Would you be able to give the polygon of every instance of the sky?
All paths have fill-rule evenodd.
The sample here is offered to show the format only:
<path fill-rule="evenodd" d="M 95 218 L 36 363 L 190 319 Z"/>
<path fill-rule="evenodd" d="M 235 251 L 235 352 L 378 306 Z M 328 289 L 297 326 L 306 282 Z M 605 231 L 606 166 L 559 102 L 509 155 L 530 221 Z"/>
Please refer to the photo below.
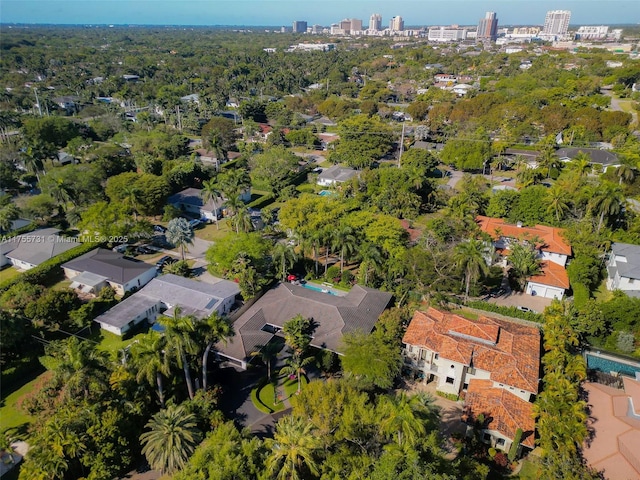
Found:
<path fill-rule="evenodd" d="M 399 15 L 405 20 L 405 26 L 444 25 L 458 24 L 467 25 L 477 24 L 487 11 L 495 11 L 501 25 L 542 25 L 547 10 L 571 10 L 571 25 L 592 24 L 636 24 L 640 22 L 640 0 L 383 0 L 196 0 L 0 0 L 0 23 L 7 23 L 181 25 L 235 25 L 258 26 L 291 26 L 294 20 L 305 20 L 309 25 L 318 24 L 327 26 L 344 18 L 361 18 L 366 27 L 371 14 L 378 13 L 383 16 L 383 26 L 387 26 L 391 17 Z"/>

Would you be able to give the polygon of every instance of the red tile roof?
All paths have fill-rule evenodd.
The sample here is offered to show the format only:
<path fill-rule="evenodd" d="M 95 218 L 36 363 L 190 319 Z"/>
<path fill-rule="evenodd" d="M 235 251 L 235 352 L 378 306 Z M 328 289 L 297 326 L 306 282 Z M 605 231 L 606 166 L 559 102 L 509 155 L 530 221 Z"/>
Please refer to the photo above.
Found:
<path fill-rule="evenodd" d="M 409 221 L 405 219 L 401 220 L 401 222 L 402 227 L 407 231 L 407 232 L 409 236 L 409 242 L 412 243 L 416 243 L 422 233 L 422 230 L 414 228 L 411 227 Z"/>
<path fill-rule="evenodd" d="M 538 379 L 540 375 L 540 332 L 537 328 L 503 320 L 491 318 L 481 315 L 475 322 L 450 312 L 441 311 L 430 307 L 426 312 L 416 311 L 403 338 L 404 343 L 423 347 L 435 352 L 442 358 L 478 368 L 490 372 L 491 380 L 534 393 L 538 393 Z"/>
<path fill-rule="evenodd" d="M 542 271 L 540 275 L 533 276 L 529 278 L 529 281 L 545 285 L 567 289 L 571 288 L 567 271 L 562 266 L 550 261 L 546 261 L 541 264 Z"/>
<path fill-rule="evenodd" d="M 475 419 L 482 414 L 487 421 L 486 429 L 497 431 L 511 440 L 515 438 L 517 429 L 521 428 L 523 432 L 521 443 L 529 447 L 534 448 L 534 434 L 535 424 L 533 412 L 533 404 L 526 401 L 506 390 L 501 388 L 494 388 L 491 380 L 472 379 L 469 384 L 465 397 L 466 414 Z"/>
<path fill-rule="evenodd" d="M 534 227 L 519 227 L 513 224 L 508 224 L 504 220 L 496 218 L 481 216 L 476 216 L 476 222 L 482 231 L 487 233 L 497 240 L 500 236 L 522 240 L 539 238 L 542 243 L 537 245 L 541 250 L 571 256 L 571 247 L 564 238 L 564 230 L 557 228 L 541 225 L 537 225 Z"/>

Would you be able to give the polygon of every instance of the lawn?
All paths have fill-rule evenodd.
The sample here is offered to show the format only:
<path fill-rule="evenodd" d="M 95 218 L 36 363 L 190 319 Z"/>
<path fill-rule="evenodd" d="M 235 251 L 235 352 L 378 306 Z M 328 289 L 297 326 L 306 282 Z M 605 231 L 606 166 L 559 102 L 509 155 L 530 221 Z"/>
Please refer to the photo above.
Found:
<path fill-rule="evenodd" d="M 0 410 L 0 430 L 4 431 L 10 428 L 14 428 L 30 422 L 34 419 L 32 417 L 19 411 L 16 405 L 19 400 L 25 395 L 31 393 L 38 382 L 44 374 L 42 374 L 25 383 L 25 384 L 2 399 Z"/>
<path fill-rule="evenodd" d="M 9 267 L 0 271 L 0 282 L 4 282 L 9 280 L 17 276 L 21 273 L 16 269 L 13 267 Z"/>
<path fill-rule="evenodd" d="M 285 395 L 289 398 L 297 394 L 298 383 L 297 379 L 290 379 L 287 377 L 284 384 Z M 303 374 L 301 377 L 301 390 L 309 383 L 307 377 Z"/>
<path fill-rule="evenodd" d="M 219 230 L 215 222 L 208 224 L 202 228 L 196 229 L 194 233 L 199 238 L 208 241 L 216 241 L 224 239 L 230 235 L 235 233 L 229 218 L 224 218 L 218 222 L 219 224 Z"/>
<path fill-rule="evenodd" d="M 525 459 L 523 462 L 521 469 L 517 477 L 522 480 L 535 480 L 541 477 L 541 468 L 538 462 Z"/>
<path fill-rule="evenodd" d="M 282 402 L 274 403 L 275 396 L 274 383 L 269 382 L 261 386 L 262 382 L 251 391 L 251 396 L 254 406 L 259 410 L 265 413 L 272 413 L 283 410 L 284 406 Z"/>
<path fill-rule="evenodd" d="M 606 288 L 606 279 L 601 282 L 601 283 L 594 293 L 594 297 L 597 302 L 601 303 L 605 302 L 609 300 L 613 297 L 613 292 Z"/>
<path fill-rule="evenodd" d="M 127 347 L 142 337 L 145 333 L 140 333 L 132 337 L 124 339 L 120 336 L 114 334 L 101 329 L 98 333 L 92 336 L 91 339 L 98 342 L 97 348 L 100 350 L 108 353 L 115 358 L 117 357 L 119 351 Z"/>

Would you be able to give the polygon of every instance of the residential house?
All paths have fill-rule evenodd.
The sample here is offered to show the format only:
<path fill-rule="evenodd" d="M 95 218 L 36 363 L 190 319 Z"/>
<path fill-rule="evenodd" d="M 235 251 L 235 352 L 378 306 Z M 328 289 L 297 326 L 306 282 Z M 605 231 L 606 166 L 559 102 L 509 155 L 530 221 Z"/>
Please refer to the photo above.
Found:
<path fill-rule="evenodd" d="M 605 150 L 594 148 L 579 148 L 567 147 L 565 148 L 561 148 L 556 151 L 556 154 L 562 161 L 567 162 L 571 161 L 580 153 L 586 154 L 589 158 L 592 165 L 599 165 L 605 170 L 610 167 L 616 168 L 622 164 L 615 153 Z"/>
<path fill-rule="evenodd" d="M 525 227 L 521 223 L 510 224 L 501 219 L 482 216 L 477 216 L 476 221 L 482 231 L 489 234 L 493 240 L 493 244 L 497 252 L 503 256 L 506 265 L 506 257 L 509 253 L 509 246 L 514 242 L 523 242 L 534 243 L 538 257 L 541 262 L 541 273 L 528 279 L 525 292 L 530 295 L 535 295 L 547 298 L 554 298 L 561 299 L 570 287 L 569 279 L 565 268 L 568 258 L 572 255 L 571 247 L 564 237 L 564 230 L 557 228 L 541 225 L 537 225 L 533 227 Z"/>
<path fill-rule="evenodd" d="M 640 297 L 640 246 L 616 242 L 612 244 L 607 265 L 607 289 L 612 290 L 622 290 L 630 296 Z"/>
<path fill-rule="evenodd" d="M 98 293 L 102 288 L 109 286 L 113 288 L 117 295 L 122 295 L 132 290 L 141 288 L 153 279 L 157 273 L 156 267 L 147 263 L 127 257 L 120 253 L 101 248 L 97 248 L 81 256 L 62 265 L 66 277 L 72 281 L 70 288 L 79 290 L 85 293 Z"/>
<path fill-rule="evenodd" d="M 219 196 L 214 199 L 210 199 L 205 203 L 202 197 L 202 189 L 188 188 L 173 195 L 168 198 L 168 203 L 185 212 L 201 218 L 213 221 L 217 218 L 221 218 L 223 214 L 224 206 L 227 200 L 224 196 Z M 243 192 L 240 197 L 245 203 L 251 200 L 251 192 L 249 188 Z"/>
<path fill-rule="evenodd" d="M 211 165 L 215 167 L 216 171 L 219 170 L 221 164 L 225 163 L 226 160 L 224 158 L 218 159 L 216 153 L 203 148 L 200 148 L 194 151 L 196 158 L 200 160 L 204 164 Z"/>
<path fill-rule="evenodd" d="M 481 315 L 474 322 L 455 313 L 429 308 L 426 312 L 416 311 L 404 335 L 402 350 L 406 372 L 423 379 L 428 383 L 435 382 L 437 390 L 447 394 L 465 396 L 465 419 L 472 421 L 484 416 L 483 439 L 497 448 L 508 451 L 519 427 L 524 433 L 521 444 L 533 449 L 534 441 L 533 399 L 539 390 L 541 337 L 539 328 Z"/>
<path fill-rule="evenodd" d="M 338 134 L 332 133 L 321 133 L 317 135 L 317 136 L 320 142 L 320 146 L 322 150 L 326 151 L 328 148 L 330 144 L 334 142 L 340 138 Z"/>
<path fill-rule="evenodd" d="M 345 296 L 339 296 L 288 283 L 280 283 L 270 289 L 234 322 L 235 336 L 226 343 L 217 345 L 220 356 L 244 369 L 253 358 L 252 354 L 271 341 L 274 336 L 279 334 L 285 323 L 297 315 L 313 320 L 316 326 L 312 336 L 311 345 L 315 347 L 341 353 L 342 349 L 342 338 L 344 334 L 357 331 L 368 333 L 372 331 L 380 315 L 386 308 L 392 298 L 392 294 L 356 285 Z"/>
<path fill-rule="evenodd" d="M 116 305 L 94 320 L 104 329 L 118 335 L 122 335 L 144 320 L 153 323 L 160 314 L 172 315 L 176 307 L 180 307 L 182 315 L 193 315 L 199 319 L 210 316 L 214 312 L 224 315 L 230 312 L 240 291 L 237 284 L 226 280 L 218 279 L 213 284 L 205 283 L 171 274 L 165 274 L 152 280 L 140 290 Z"/>
<path fill-rule="evenodd" d="M 323 186 L 332 186 L 343 183 L 350 180 L 358 174 L 356 170 L 346 167 L 342 167 L 338 165 L 333 166 L 324 170 L 318 175 L 317 184 Z"/>
<path fill-rule="evenodd" d="M 10 238 L 4 241 L 0 242 L 0 267 L 11 264 L 16 268 L 22 270 L 28 270 L 42 263 L 79 245 L 77 239 L 73 238 L 68 238 L 57 235 L 61 230 L 53 228 L 46 228 L 37 230 Z"/>

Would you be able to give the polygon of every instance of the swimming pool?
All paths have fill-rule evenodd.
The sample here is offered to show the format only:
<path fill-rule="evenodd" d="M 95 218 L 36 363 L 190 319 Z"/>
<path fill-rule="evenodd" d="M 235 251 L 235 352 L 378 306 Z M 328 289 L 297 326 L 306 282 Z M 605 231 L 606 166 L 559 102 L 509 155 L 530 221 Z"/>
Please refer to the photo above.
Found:
<path fill-rule="evenodd" d="M 305 283 L 304 285 L 303 283 L 303 287 L 308 289 L 324 293 L 335 296 L 336 294 L 326 288 L 321 288 Z"/>
<path fill-rule="evenodd" d="M 335 192 L 328 190 L 321 190 L 318 194 L 318 195 L 323 196 L 331 196 L 335 195 Z"/>
<path fill-rule="evenodd" d="M 591 353 L 586 353 L 587 368 L 597 370 L 607 373 L 614 372 L 633 377 L 635 377 L 636 373 L 640 373 L 640 361 L 635 366 L 633 361 L 625 362 L 615 360 L 609 356 L 606 357 Z"/>

